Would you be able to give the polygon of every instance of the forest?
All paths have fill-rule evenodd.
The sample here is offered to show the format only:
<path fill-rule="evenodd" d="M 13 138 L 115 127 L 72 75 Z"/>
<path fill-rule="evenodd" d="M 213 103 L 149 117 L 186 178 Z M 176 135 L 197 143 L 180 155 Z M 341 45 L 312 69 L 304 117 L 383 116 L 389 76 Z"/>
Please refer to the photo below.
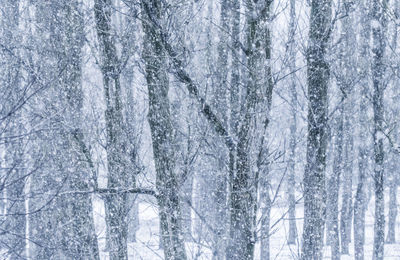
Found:
<path fill-rule="evenodd" d="M 0 0 L 0 259 L 62 259 L 119 260 L 132 259 L 201 260 L 346 259 L 365 260 L 400 259 L 400 193 L 400 49 L 399 44 L 400 0 Z"/>

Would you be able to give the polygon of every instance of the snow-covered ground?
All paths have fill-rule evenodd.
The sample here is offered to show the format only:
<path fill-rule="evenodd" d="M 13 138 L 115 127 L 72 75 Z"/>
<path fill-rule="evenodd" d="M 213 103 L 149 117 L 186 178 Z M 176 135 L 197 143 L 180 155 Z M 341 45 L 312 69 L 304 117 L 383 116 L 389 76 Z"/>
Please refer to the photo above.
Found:
<path fill-rule="evenodd" d="M 137 259 L 150 260 L 163 259 L 163 251 L 159 249 L 159 225 L 157 213 L 157 207 L 150 202 L 142 201 L 139 205 L 140 227 L 137 233 L 137 243 L 129 243 L 129 251 L 130 259 Z M 273 230 L 273 233 L 270 239 L 271 251 L 271 259 L 298 259 L 300 251 L 299 243 L 300 239 L 296 245 L 287 245 L 288 227 L 288 221 L 284 219 L 277 224 Z M 108 254 L 105 249 L 105 234 L 104 209 L 102 201 L 98 198 L 95 198 L 95 208 L 96 230 L 99 236 L 101 259 L 104 260 L 108 259 Z M 374 198 L 371 198 L 366 216 L 366 234 L 365 259 L 372 259 L 373 230 L 374 220 Z M 187 252 L 189 259 L 211 259 L 210 250 L 205 246 L 198 243 L 187 243 Z M 391 245 L 385 245 L 385 259 L 390 260 L 400 260 L 400 221 L 397 221 L 396 232 L 398 243 Z M 284 207 L 273 207 L 271 214 L 272 219 L 271 223 L 275 223 L 284 213 L 287 209 Z M 303 210 L 302 205 L 298 205 L 297 210 L 297 222 L 298 232 L 301 237 L 302 231 L 302 224 Z M 350 255 L 342 255 L 342 260 L 353 259 L 353 244 L 350 244 Z M 330 249 L 327 245 L 324 249 L 324 259 L 330 259 Z M 257 243 L 255 251 L 255 259 L 259 259 L 259 245 Z"/>

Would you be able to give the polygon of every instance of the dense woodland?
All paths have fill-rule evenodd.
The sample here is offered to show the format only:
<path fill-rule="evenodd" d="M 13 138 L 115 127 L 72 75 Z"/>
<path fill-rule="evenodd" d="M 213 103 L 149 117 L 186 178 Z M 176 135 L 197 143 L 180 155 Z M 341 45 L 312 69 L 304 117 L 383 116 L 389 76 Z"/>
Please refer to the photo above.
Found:
<path fill-rule="evenodd" d="M 400 183 L 400 54 L 399 50 L 400 0 L 40 0 L 0 0 L 0 259 L 155 259 L 182 260 L 190 259 L 237 260 L 301 259 L 306 260 L 333 259 L 400 259 L 400 231 L 398 187 Z"/>

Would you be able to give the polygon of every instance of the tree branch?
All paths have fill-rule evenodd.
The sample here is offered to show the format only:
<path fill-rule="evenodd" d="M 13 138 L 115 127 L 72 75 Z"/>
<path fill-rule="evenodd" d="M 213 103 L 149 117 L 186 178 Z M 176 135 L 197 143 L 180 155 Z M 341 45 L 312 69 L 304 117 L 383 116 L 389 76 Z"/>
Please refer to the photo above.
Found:
<path fill-rule="evenodd" d="M 235 146 L 232 137 L 231 137 L 221 121 L 213 111 L 211 107 L 204 98 L 200 96 L 198 86 L 184 69 L 182 61 L 178 59 L 178 55 L 173 48 L 169 43 L 167 39 L 168 38 L 160 24 L 158 23 L 156 18 L 153 15 L 148 5 L 144 4 L 144 9 L 148 18 L 148 22 L 152 24 L 151 28 L 152 28 L 154 34 L 158 36 L 168 55 L 172 61 L 173 67 L 175 71 L 175 74 L 178 80 L 186 85 L 187 89 L 192 96 L 196 98 L 200 105 L 200 109 L 201 113 L 205 116 L 208 122 L 210 123 L 217 134 L 224 138 L 224 142 L 229 150 L 233 150 Z"/>
<path fill-rule="evenodd" d="M 140 188 L 124 189 L 106 188 L 99 188 L 93 191 L 96 193 L 103 194 L 113 194 L 130 193 L 135 194 L 150 195 L 156 197 L 158 196 L 157 192 L 153 190 L 145 188 Z"/>

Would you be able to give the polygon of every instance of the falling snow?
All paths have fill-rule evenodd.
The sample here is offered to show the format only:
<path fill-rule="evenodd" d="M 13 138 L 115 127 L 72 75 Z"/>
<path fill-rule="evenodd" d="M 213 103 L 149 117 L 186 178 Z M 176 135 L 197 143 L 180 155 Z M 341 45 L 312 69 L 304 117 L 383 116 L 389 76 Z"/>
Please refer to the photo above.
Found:
<path fill-rule="evenodd" d="M 0 0 L 0 259 L 134 259 L 201 260 L 340 259 L 400 259 L 399 183 L 400 153 L 399 29 L 400 1 L 274 0 L 63 0 L 53 1 Z"/>

